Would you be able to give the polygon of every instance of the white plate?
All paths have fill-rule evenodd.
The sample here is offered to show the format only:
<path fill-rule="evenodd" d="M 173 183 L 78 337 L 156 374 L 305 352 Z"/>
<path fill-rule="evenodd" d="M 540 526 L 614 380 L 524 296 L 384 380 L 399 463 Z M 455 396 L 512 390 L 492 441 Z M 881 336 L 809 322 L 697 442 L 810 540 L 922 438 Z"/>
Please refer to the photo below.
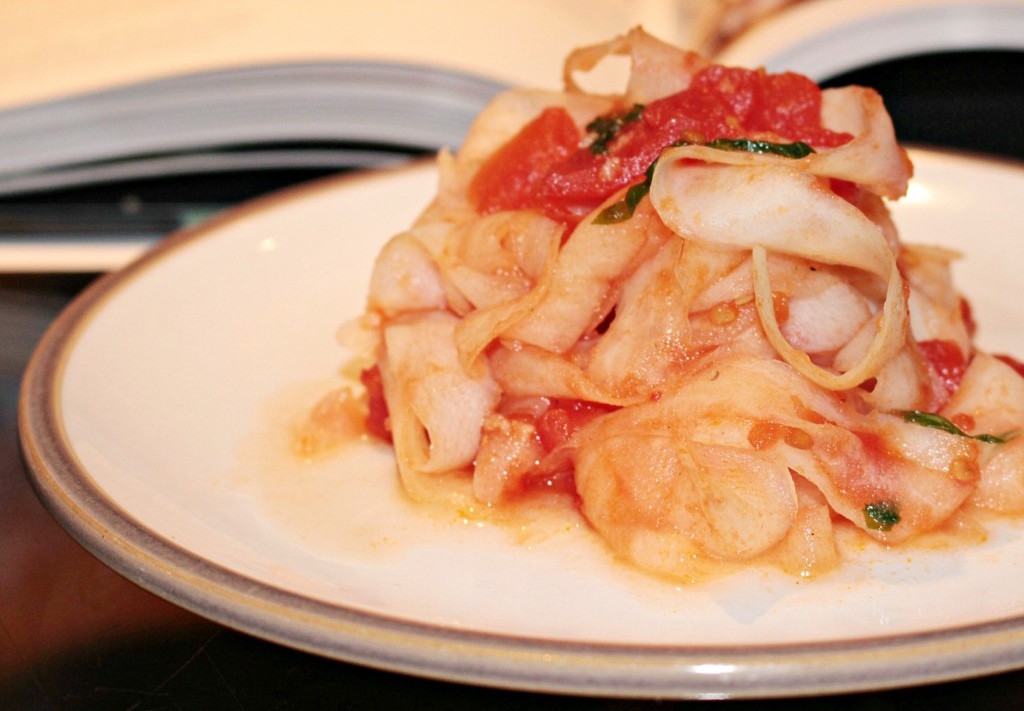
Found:
<path fill-rule="evenodd" d="M 716 57 L 716 61 L 737 66 L 764 66 L 770 71 L 796 70 L 820 82 L 843 73 L 879 62 L 933 52 L 976 50 L 1024 50 L 1024 2 L 1019 0 L 833 0 L 817 0 L 796 5 L 757 24 L 734 40 Z"/>
<path fill-rule="evenodd" d="M 866 549 L 833 574 L 810 582 L 759 569 L 697 586 L 679 587 L 616 564 L 588 528 L 571 518 L 555 525 L 543 517 L 521 529 L 413 508 L 400 497 L 388 449 L 366 445 L 304 466 L 287 454 L 288 422 L 334 384 L 346 355 L 334 341 L 335 328 L 362 308 L 371 262 L 384 239 L 408 224 L 433 192 L 433 167 L 421 167 L 320 183 L 248 205 L 202 230 L 177 236 L 124 271 L 105 278 L 74 302 L 43 339 L 25 377 L 20 423 L 25 454 L 40 494 L 64 525 L 102 560 L 148 589 L 214 620 L 288 645 L 345 660 L 445 679 L 537 690 L 653 697 L 708 697 L 822 693 L 915 684 L 1024 666 L 1024 523 L 996 526 L 987 544 L 958 550 Z M 1015 204 L 1024 192 L 1024 172 L 1017 166 L 919 151 L 913 194 L 895 210 L 905 239 L 957 245 L 970 254 L 958 267 L 959 282 L 973 298 L 985 347 L 1024 354 L 1024 313 L 1013 299 L 1024 254 Z"/>

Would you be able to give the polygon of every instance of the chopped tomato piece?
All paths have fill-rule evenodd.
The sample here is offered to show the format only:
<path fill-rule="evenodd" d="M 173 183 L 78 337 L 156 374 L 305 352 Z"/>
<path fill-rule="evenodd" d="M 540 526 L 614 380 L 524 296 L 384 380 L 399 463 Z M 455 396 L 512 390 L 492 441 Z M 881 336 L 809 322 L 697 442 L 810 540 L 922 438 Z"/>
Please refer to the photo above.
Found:
<path fill-rule="evenodd" d="M 542 445 L 546 451 L 550 451 L 569 440 L 573 431 L 568 412 L 560 408 L 550 408 L 537 419 L 536 426 L 538 435 Z"/>
<path fill-rule="evenodd" d="M 703 143 L 718 139 L 745 138 L 807 143 L 819 147 L 835 147 L 852 139 L 849 134 L 830 131 L 821 125 L 821 90 L 810 78 L 794 73 L 770 74 L 763 71 L 711 65 L 696 74 L 687 89 L 647 104 L 634 120 L 624 121 L 618 131 L 596 151 L 580 144 L 582 137 L 564 108 L 549 108 L 529 124 L 484 165 L 469 189 L 475 205 L 483 213 L 504 209 L 535 209 L 572 226 L 616 191 L 639 181 L 664 148 L 680 142 Z"/>
<path fill-rule="evenodd" d="M 503 210 L 527 209 L 533 207 L 537 188 L 552 167 L 576 150 L 582 138 L 582 134 L 566 110 L 559 107 L 546 109 L 486 161 L 474 177 L 469 189 L 470 198 L 479 212 L 486 214 Z"/>
<path fill-rule="evenodd" d="M 967 366 L 967 362 L 964 355 L 956 343 L 946 340 L 928 340 L 917 343 L 919 350 L 928 365 L 935 374 L 941 383 L 947 397 L 952 395 L 959 387 Z"/>
<path fill-rule="evenodd" d="M 388 442 L 393 441 L 389 425 L 389 414 L 387 404 L 384 397 L 382 381 L 379 366 L 375 365 L 360 372 L 360 380 L 367 390 L 368 411 L 366 423 L 367 432 L 372 435 Z"/>
<path fill-rule="evenodd" d="M 848 134 L 833 132 L 821 126 L 821 95 L 819 87 L 807 77 L 793 72 L 770 74 L 763 71 L 713 65 L 695 75 L 691 89 L 703 92 L 710 101 L 722 101 L 729 109 L 738 122 L 747 132 L 768 133 L 794 141 L 802 141 L 818 147 L 832 147 L 841 145 L 851 139 Z"/>
<path fill-rule="evenodd" d="M 597 416 L 613 411 L 614 407 L 607 405 L 578 400 L 553 400 L 551 406 L 536 420 L 536 429 L 542 445 L 546 451 L 551 451 L 565 443 L 581 428 Z"/>
<path fill-rule="evenodd" d="M 850 181 L 838 179 L 830 179 L 829 183 L 832 191 L 837 195 L 852 204 L 856 205 L 862 194 L 862 188 L 855 183 Z"/>

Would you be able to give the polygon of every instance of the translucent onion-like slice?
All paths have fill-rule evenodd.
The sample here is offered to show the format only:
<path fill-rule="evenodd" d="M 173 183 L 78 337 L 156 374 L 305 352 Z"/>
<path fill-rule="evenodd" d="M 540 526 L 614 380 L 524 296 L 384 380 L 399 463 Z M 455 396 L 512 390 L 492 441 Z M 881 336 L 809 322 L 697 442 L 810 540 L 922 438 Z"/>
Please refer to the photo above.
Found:
<path fill-rule="evenodd" d="M 832 130 L 849 132 L 854 135 L 853 141 L 834 149 L 824 150 L 808 157 L 809 170 L 817 174 L 855 182 L 875 194 L 895 200 L 905 194 L 912 171 L 912 165 L 904 149 L 898 145 L 892 122 L 878 93 L 870 88 L 851 86 L 822 91 L 822 112 L 823 124 Z"/>
<path fill-rule="evenodd" d="M 526 251 L 533 255 L 533 259 L 523 259 L 522 255 L 488 274 L 461 264 L 462 278 L 458 280 L 455 265 L 444 272 L 460 285 L 466 284 L 470 275 L 477 277 L 479 283 L 490 287 L 490 294 L 477 299 L 479 308 L 466 314 L 455 328 L 456 345 L 462 365 L 468 370 L 486 347 L 506 330 L 531 315 L 546 296 L 551 284 L 560 242 L 561 226 L 536 213 L 520 212 L 516 213 L 501 213 L 492 217 L 498 220 L 510 220 L 520 228 L 519 236 L 533 244 Z M 515 294 L 516 287 L 529 280 L 522 276 L 527 274 L 532 278 L 537 271 L 536 279 L 525 293 Z M 508 277 L 508 273 L 519 273 L 521 278 L 513 280 Z M 527 265 L 524 261 L 537 261 L 543 264 Z M 502 289 L 502 284 L 513 282 L 512 286 Z M 495 303 L 481 303 L 488 298 Z"/>
<path fill-rule="evenodd" d="M 421 474 L 451 471 L 471 465 L 479 447 L 482 422 L 498 403 L 499 391 L 488 370 L 480 364 L 469 374 L 459 361 L 454 342 L 455 316 L 442 312 L 427 312 L 401 322 L 388 325 L 384 328 L 385 357 L 381 363 L 381 372 L 400 472 L 407 485 Z"/>
<path fill-rule="evenodd" d="M 634 219 L 611 224 L 597 224 L 592 220 L 585 220 L 572 233 L 560 250 L 552 269 L 549 288 L 531 311 L 504 332 L 503 336 L 559 353 L 567 352 L 588 332 L 602 321 L 618 297 L 617 286 L 647 254 L 663 242 L 674 238 L 657 220 L 648 219 L 639 209 Z"/>
<path fill-rule="evenodd" d="M 881 230 L 860 211 L 822 185 L 814 175 L 776 161 L 740 166 L 680 164 L 690 153 L 671 151 L 663 155 L 653 175 L 650 196 L 654 209 L 672 230 L 686 239 L 751 250 L 753 267 L 753 286 L 759 314 L 768 340 L 782 358 L 815 384 L 833 390 L 849 389 L 874 376 L 896 354 L 905 342 L 908 317 L 904 287 L 894 256 Z M 808 354 L 792 346 L 782 334 L 775 313 L 767 259 L 768 249 L 826 264 L 854 267 L 881 278 L 888 285 L 876 335 L 862 360 L 844 373 L 835 373 L 812 362 Z"/>
<path fill-rule="evenodd" d="M 642 103 L 673 94 L 688 87 L 694 74 L 709 64 L 708 60 L 697 53 L 680 49 L 651 36 L 638 27 L 629 32 L 602 43 L 579 48 L 569 54 L 564 64 L 563 78 L 566 91 L 574 94 L 585 93 L 574 78 L 577 72 L 590 72 L 608 56 L 628 56 L 632 65 L 623 99 L 627 103 Z"/>

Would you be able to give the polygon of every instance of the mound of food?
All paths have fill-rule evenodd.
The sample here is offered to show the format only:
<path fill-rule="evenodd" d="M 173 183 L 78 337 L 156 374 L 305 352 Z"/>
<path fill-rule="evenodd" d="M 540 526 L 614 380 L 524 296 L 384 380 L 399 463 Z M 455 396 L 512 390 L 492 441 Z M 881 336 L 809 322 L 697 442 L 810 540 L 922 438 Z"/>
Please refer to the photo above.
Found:
<path fill-rule="evenodd" d="M 372 367 L 366 368 L 370 430 L 393 442 L 402 483 L 414 498 L 436 490 L 438 482 L 470 480 L 475 499 L 495 508 L 552 490 L 572 492 L 585 518 L 618 554 L 644 568 L 686 578 L 710 562 L 772 561 L 805 576 L 831 569 L 838 560 L 835 531 L 841 525 L 890 546 L 941 527 L 970 511 L 1024 512 L 1024 440 L 1012 436 L 1024 423 L 1024 381 L 1015 362 L 977 351 L 969 309 L 951 281 L 949 250 L 903 244 L 884 204 L 905 194 L 912 169 L 878 93 L 861 87 L 822 90 L 805 76 L 719 66 L 638 30 L 568 55 L 563 93 L 513 89 L 484 109 L 457 154 L 440 154 L 438 195 L 412 226 L 386 244 L 375 263 L 364 324 L 376 341 Z M 587 94 L 575 80 L 609 55 L 627 55 L 632 70 L 619 95 Z"/>

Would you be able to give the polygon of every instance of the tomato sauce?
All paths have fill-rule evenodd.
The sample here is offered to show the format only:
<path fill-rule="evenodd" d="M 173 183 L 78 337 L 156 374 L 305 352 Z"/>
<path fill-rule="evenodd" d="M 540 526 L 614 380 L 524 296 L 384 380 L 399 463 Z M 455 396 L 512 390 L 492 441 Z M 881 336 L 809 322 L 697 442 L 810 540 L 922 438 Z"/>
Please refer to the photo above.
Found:
<path fill-rule="evenodd" d="M 366 420 L 367 433 L 387 442 L 392 442 L 392 437 L 389 425 L 389 416 L 387 404 L 383 392 L 383 386 L 379 366 L 375 365 L 360 372 L 360 380 L 367 391 L 367 400 L 368 412 Z"/>
<path fill-rule="evenodd" d="M 535 424 L 540 442 L 547 453 L 566 443 L 580 429 L 596 417 L 617 409 L 613 406 L 579 400 L 553 400 L 550 407 L 538 417 Z"/>
<path fill-rule="evenodd" d="M 967 360 L 957 344 L 948 340 L 940 340 L 936 339 L 918 342 L 918 349 L 927 364 L 941 385 L 946 400 L 958 390 L 967 366 Z"/>
<path fill-rule="evenodd" d="M 583 135 L 567 111 L 558 106 L 546 109 L 519 132 L 516 137 L 490 156 L 480 168 L 469 188 L 470 199 L 481 213 L 485 214 L 502 210 L 515 210 L 535 207 L 534 200 L 536 189 L 557 163 L 567 159 L 578 147 Z"/>
<path fill-rule="evenodd" d="M 475 207 L 483 214 L 508 209 L 536 209 L 554 219 L 573 226 L 617 190 L 639 182 L 663 149 L 677 143 L 704 143 L 717 139 L 738 139 L 800 141 L 816 147 L 835 147 L 852 139 L 852 135 L 830 131 L 821 125 L 821 90 L 810 78 L 794 73 L 769 74 L 763 71 L 711 65 L 697 73 L 687 89 L 652 102 L 639 111 L 624 109 L 618 114 L 630 116 L 606 143 L 584 145 L 584 137 L 563 108 L 548 108 L 520 131 L 480 169 L 469 190 Z"/>

